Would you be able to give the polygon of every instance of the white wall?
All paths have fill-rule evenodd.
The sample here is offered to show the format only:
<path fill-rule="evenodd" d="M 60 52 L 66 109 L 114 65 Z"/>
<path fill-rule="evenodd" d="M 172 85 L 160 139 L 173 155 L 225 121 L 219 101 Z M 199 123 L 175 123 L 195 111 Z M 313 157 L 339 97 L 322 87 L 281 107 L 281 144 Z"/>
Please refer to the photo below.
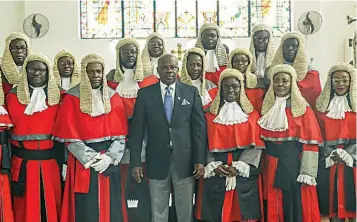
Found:
<path fill-rule="evenodd" d="M 31 40 L 34 51 L 46 53 L 52 59 L 57 52 L 63 49 L 68 49 L 78 56 L 79 59 L 88 53 L 98 53 L 106 58 L 108 68 L 113 68 L 115 65 L 115 54 L 114 50 L 117 40 L 83 40 L 79 39 L 79 5 L 78 1 L 68 0 L 64 1 L 0 1 L 0 51 L 3 51 L 4 43 L 5 38 L 11 31 L 22 31 L 22 22 L 25 17 L 33 13 L 42 13 L 50 20 L 50 30 L 43 38 Z M 319 32 L 307 38 L 307 48 L 308 58 L 314 57 L 313 67 L 320 71 L 322 81 L 324 82 L 326 74 L 330 65 L 335 62 L 344 60 L 344 40 L 352 37 L 357 25 L 347 25 L 346 14 L 356 15 L 355 1 L 342 1 L 310 0 L 311 1 L 295 0 L 292 4 L 293 20 L 293 27 L 297 27 L 297 22 L 300 15 L 307 11 L 316 11 L 320 12 L 323 18 L 323 26 Z M 230 47 L 239 46 L 248 47 L 250 38 L 241 38 L 243 39 L 225 40 Z M 176 48 L 176 44 L 180 42 L 185 46 L 192 45 L 194 41 L 186 39 L 167 39 L 170 49 Z M 280 42 L 278 38 L 273 40 L 277 44 Z M 142 45 L 144 41 L 140 41 Z"/>

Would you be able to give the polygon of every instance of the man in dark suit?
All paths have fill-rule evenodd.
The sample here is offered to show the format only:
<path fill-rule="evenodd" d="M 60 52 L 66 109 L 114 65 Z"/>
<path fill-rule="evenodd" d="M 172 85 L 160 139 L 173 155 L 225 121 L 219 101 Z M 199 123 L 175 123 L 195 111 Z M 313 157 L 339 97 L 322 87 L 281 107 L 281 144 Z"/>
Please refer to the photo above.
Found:
<path fill-rule="evenodd" d="M 206 124 L 201 101 L 198 91 L 195 87 L 176 81 L 176 77 L 178 72 L 178 61 L 175 56 L 168 54 L 161 57 L 158 62 L 158 66 L 157 70 L 160 77 L 160 82 L 139 90 L 132 121 L 130 144 L 131 150 L 130 162 L 134 179 L 140 184 L 143 174 L 140 157 L 145 129 L 147 129 L 146 164 L 150 190 L 152 214 L 152 222 L 168 222 L 169 197 L 171 184 L 173 184 L 176 209 L 178 221 L 187 222 L 192 221 L 192 210 L 193 198 L 194 178 L 201 178 L 204 174 L 204 166 L 206 158 L 207 143 Z"/>

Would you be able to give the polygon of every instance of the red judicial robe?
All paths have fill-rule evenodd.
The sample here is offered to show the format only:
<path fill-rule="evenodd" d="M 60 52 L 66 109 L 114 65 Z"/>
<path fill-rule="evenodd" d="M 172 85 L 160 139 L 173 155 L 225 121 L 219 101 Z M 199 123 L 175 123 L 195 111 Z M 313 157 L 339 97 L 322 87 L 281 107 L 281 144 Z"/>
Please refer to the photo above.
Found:
<path fill-rule="evenodd" d="M 121 187 L 120 176 L 120 166 L 111 165 L 104 173 L 100 174 L 92 168 L 85 169 L 83 165 L 69 152 L 66 181 L 61 216 L 61 222 L 79 222 L 83 221 L 90 222 L 109 222 L 113 221 L 124 222 L 128 222 L 126 203 Z M 111 110 L 108 114 L 104 114 L 93 118 L 89 115 L 81 112 L 80 108 L 79 89 L 79 84 L 77 86 L 69 90 L 65 96 L 63 102 L 59 111 L 53 135 L 56 140 L 68 143 L 82 142 L 89 147 L 97 152 L 104 153 L 108 150 L 114 139 L 123 138 L 128 134 L 128 124 L 121 98 L 114 91 L 110 90 L 110 96 Z"/>
<path fill-rule="evenodd" d="M 316 118 L 312 109 L 308 106 L 305 114 L 299 117 L 294 118 L 291 112 L 291 108 L 287 106 L 286 112 L 289 128 L 288 130 L 279 132 L 262 129 L 262 137 L 265 141 L 266 147 L 267 181 L 264 181 L 267 191 L 267 221 L 291 221 L 314 222 L 320 221 L 320 214 L 318 206 L 318 200 L 315 186 L 301 184 L 296 181 L 299 174 L 302 151 L 318 152 L 318 146 L 322 144 L 322 140 L 320 130 Z"/>
<path fill-rule="evenodd" d="M 304 79 L 302 81 L 298 82 L 298 86 L 300 91 L 302 95 L 307 101 L 310 105 L 311 107 L 315 108 L 316 106 L 316 101 L 322 90 L 318 71 L 314 70 L 309 70 L 306 75 Z"/>
<path fill-rule="evenodd" d="M 345 112 L 345 119 L 333 119 L 326 116 L 327 112 L 325 113 L 317 112 L 317 117 L 319 121 L 324 139 L 325 146 L 324 154 L 321 158 L 320 163 L 318 189 L 321 214 L 331 217 L 346 218 L 356 218 L 356 164 L 352 168 L 347 166 L 343 163 L 334 165 L 328 168 L 325 167 L 325 160 L 331 153 L 331 152 L 337 148 L 345 149 L 350 146 L 356 143 L 356 112 Z"/>
<path fill-rule="evenodd" d="M 54 125 L 59 108 L 59 104 L 52 106 L 47 104 L 48 108 L 41 112 L 37 112 L 32 115 L 26 115 L 24 112 L 27 106 L 20 103 L 16 94 L 17 87 L 9 92 L 6 98 L 6 102 L 12 122 L 14 126 L 11 134 L 12 152 L 13 156 L 11 169 L 12 183 L 14 217 L 16 222 L 27 222 L 42 221 L 55 222 L 59 221 L 60 215 L 62 198 L 61 193 L 61 178 L 60 174 L 64 153 L 63 147 L 51 140 Z"/>
<path fill-rule="evenodd" d="M 236 176 L 236 186 L 235 190 L 227 191 L 225 185 L 226 178 L 216 175 L 213 177 L 200 180 L 198 188 L 195 213 L 196 218 L 209 221 L 220 221 L 224 222 L 237 221 L 255 221 L 260 220 L 264 221 L 263 215 L 262 198 L 262 189 L 259 169 L 250 164 L 250 175 L 248 179 L 240 176 Z M 212 121 L 217 117 L 211 113 L 206 113 L 208 137 L 209 151 L 213 153 L 215 161 L 222 161 L 224 164 L 231 165 L 233 161 L 237 161 L 245 149 L 250 148 L 256 148 L 261 149 L 265 147 L 264 143 L 260 138 L 260 128 L 256 121 L 260 118 L 258 112 L 254 110 L 249 116 L 248 122 L 232 125 L 227 125 L 217 124 Z"/>
<path fill-rule="evenodd" d="M 248 98 L 252 105 L 253 105 L 254 109 L 258 111 L 258 113 L 261 113 L 261 110 L 265 94 L 266 90 L 262 88 L 247 88 L 246 87 L 245 92 Z"/>
<path fill-rule="evenodd" d="M 226 68 L 226 66 L 219 66 L 219 70 L 215 72 L 211 73 L 213 72 L 207 72 L 206 70 L 205 78 L 210 81 L 214 83 L 216 85 L 218 85 L 219 79 L 219 78 L 221 74 Z"/>
<path fill-rule="evenodd" d="M 12 125 L 12 123 L 8 114 L 4 115 L 0 115 L 0 135 L 1 139 L 0 150 L 0 157 L 1 163 L 0 161 L 1 166 L 0 170 L 0 221 L 11 222 L 15 221 L 14 220 L 12 206 L 10 187 L 9 178 L 11 168 L 11 164 L 10 145 L 8 142 L 8 132 L 7 132 Z"/>
<path fill-rule="evenodd" d="M 135 104 L 136 100 L 136 98 L 122 98 L 122 99 L 125 109 L 127 117 L 130 118 L 132 117 Z M 151 75 L 145 78 L 144 78 L 142 82 L 138 82 L 139 87 L 142 88 L 149 86 L 158 82 L 159 81 L 155 75 Z M 108 86 L 114 90 L 116 90 L 117 86 L 121 83 L 117 83 L 112 81 L 108 81 Z"/>

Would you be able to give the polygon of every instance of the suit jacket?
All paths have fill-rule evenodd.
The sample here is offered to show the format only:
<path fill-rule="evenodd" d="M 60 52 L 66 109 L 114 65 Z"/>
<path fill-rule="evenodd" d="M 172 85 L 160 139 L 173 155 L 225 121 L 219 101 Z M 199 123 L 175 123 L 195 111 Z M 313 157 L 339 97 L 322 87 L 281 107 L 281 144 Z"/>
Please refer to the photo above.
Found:
<path fill-rule="evenodd" d="M 153 85 L 140 89 L 138 95 L 134 110 L 130 133 L 130 139 L 129 144 L 131 151 L 131 168 L 141 166 L 141 162 L 140 157 L 145 129 L 147 127 L 147 135 L 146 158 L 147 176 L 151 179 L 163 180 L 167 178 L 172 154 L 176 170 L 180 178 L 185 178 L 193 175 L 194 164 L 205 164 L 207 148 L 207 137 L 206 124 L 201 100 L 197 88 L 180 82 L 176 81 L 174 105 L 171 123 L 167 120 L 164 108 L 161 90 L 159 82 Z M 184 100 L 189 102 L 184 104 Z"/>

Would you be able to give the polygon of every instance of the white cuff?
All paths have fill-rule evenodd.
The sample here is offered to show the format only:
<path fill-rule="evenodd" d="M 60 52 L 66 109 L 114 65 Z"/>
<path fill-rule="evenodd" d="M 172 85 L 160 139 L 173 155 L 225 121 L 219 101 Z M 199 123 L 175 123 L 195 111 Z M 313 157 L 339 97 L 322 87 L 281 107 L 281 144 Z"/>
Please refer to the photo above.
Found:
<path fill-rule="evenodd" d="M 215 176 L 215 174 L 214 170 L 219 166 L 223 164 L 222 161 L 215 161 L 208 163 L 205 167 L 205 171 L 204 178 L 209 178 Z"/>
<path fill-rule="evenodd" d="M 353 159 L 351 155 L 344 150 L 339 148 L 336 151 L 336 152 L 345 163 L 347 166 L 352 167 L 353 167 Z"/>
<path fill-rule="evenodd" d="M 234 177 L 227 176 L 226 179 L 226 191 L 234 190 L 236 186 L 236 179 L 235 175 Z"/>
<path fill-rule="evenodd" d="M 325 164 L 327 169 L 328 168 L 334 165 L 336 163 L 332 160 L 331 156 L 331 155 L 325 159 Z"/>
<path fill-rule="evenodd" d="M 242 161 L 233 161 L 232 164 L 232 166 L 238 170 L 238 175 L 244 177 L 248 178 L 249 176 L 250 168 L 249 164 L 246 163 Z"/>
<path fill-rule="evenodd" d="M 297 183 L 298 182 L 309 185 L 314 186 L 318 185 L 317 184 L 316 179 L 313 177 L 308 175 L 302 174 L 300 174 L 297 179 Z"/>

